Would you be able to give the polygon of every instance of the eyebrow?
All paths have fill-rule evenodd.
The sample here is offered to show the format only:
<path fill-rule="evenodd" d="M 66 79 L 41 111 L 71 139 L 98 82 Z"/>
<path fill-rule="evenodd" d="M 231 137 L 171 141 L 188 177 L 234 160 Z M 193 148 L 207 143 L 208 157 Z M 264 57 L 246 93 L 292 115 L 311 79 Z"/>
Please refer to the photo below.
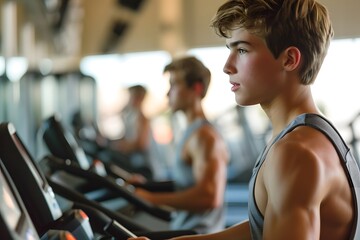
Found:
<path fill-rule="evenodd" d="M 245 44 L 250 46 L 251 44 L 250 42 L 241 40 L 236 41 L 232 42 L 228 45 L 227 43 L 226 46 L 228 49 L 234 48 L 240 44 Z"/>

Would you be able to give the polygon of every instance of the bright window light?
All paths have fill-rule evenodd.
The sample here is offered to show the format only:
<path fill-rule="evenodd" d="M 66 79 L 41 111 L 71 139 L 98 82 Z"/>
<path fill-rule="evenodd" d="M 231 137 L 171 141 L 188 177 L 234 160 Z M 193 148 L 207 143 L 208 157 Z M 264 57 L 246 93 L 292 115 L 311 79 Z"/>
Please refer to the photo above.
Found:
<path fill-rule="evenodd" d="M 325 113 L 336 123 L 340 125 L 348 123 L 356 114 L 360 112 L 360 96 L 359 92 L 360 88 L 360 71 L 358 57 L 360 54 L 360 39 L 345 39 L 343 40 L 333 40 L 330 46 L 327 57 L 325 59 L 319 74 L 313 86 L 313 93 L 318 103 L 325 108 Z"/>
<path fill-rule="evenodd" d="M 19 81 L 22 76 L 24 75 L 28 68 L 28 63 L 26 58 L 22 57 L 12 57 L 8 59 L 6 63 L 7 64 L 6 69 L 8 78 L 12 81 Z"/>
<path fill-rule="evenodd" d="M 96 80 L 99 88 L 99 112 L 104 118 L 111 119 L 111 115 L 116 116 L 119 111 L 127 101 L 127 95 L 126 88 L 135 84 L 143 84 L 147 89 L 149 94 L 146 102 L 145 111 L 147 115 L 152 116 L 163 110 L 167 104 L 165 101 L 168 88 L 168 82 L 165 82 L 163 76 L 163 67 L 170 62 L 171 58 L 167 52 L 158 51 L 156 52 L 134 53 L 128 54 L 112 55 L 92 56 L 84 58 L 80 64 L 80 68 L 83 73 L 93 76 Z"/>

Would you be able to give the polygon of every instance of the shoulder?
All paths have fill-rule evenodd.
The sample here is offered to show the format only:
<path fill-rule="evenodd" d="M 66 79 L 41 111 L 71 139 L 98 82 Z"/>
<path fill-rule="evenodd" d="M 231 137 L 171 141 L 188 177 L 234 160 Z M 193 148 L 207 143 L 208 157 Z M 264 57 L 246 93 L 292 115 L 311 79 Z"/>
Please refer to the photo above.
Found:
<path fill-rule="evenodd" d="M 272 176 L 277 176 L 279 181 L 287 180 L 291 179 L 295 181 L 301 180 L 299 183 L 315 182 L 322 183 L 322 181 L 318 181 L 324 176 L 324 171 L 330 172 L 338 170 L 339 164 L 339 159 L 337 153 L 332 144 L 322 132 L 310 127 L 302 126 L 295 129 L 276 142 L 267 155 L 268 174 Z"/>
<path fill-rule="evenodd" d="M 204 155 L 222 155 L 227 156 L 227 153 L 228 149 L 225 141 L 218 131 L 217 130 L 212 124 L 204 124 L 196 130 L 190 137 L 188 143 L 187 141 L 187 146 L 190 152 L 198 152 L 196 153 L 205 152 Z"/>
<path fill-rule="evenodd" d="M 192 136 L 194 141 L 200 143 L 207 142 L 214 143 L 219 141 L 222 142 L 223 140 L 222 136 L 219 133 L 215 127 L 210 123 L 204 123 L 195 131 L 194 132 Z"/>
<path fill-rule="evenodd" d="M 321 163 L 321 160 L 335 154 L 337 158 L 337 154 L 332 144 L 329 140 L 324 134 L 317 130 L 313 128 L 305 126 L 301 126 L 296 128 L 291 132 L 290 132 L 277 142 L 273 146 L 269 154 L 274 160 L 284 164 L 288 162 L 291 164 L 292 161 L 296 161 L 296 165 L 311 164 L 317 164 Z"/>

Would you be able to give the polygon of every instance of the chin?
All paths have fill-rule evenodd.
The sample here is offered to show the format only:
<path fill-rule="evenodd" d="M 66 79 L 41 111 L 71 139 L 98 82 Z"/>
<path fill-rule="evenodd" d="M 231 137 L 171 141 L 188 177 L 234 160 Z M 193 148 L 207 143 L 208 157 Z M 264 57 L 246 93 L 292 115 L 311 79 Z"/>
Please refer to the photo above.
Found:
<path fill-rule="evenodd" d="M 235 96 L 235 101 L 237 105 L 242 106 L 247 106 L 246 101 L 245 101 L 239 97 Z"/>
<path fill-rule="evenodd" d="M 171 107 L 170 108 L 171 112 L 175 113 L 175 112 L 179 111 L 179 109 Z"/>
<path fill-rule="evenodd" d="M 252 102 L 244 100 L 245 99 L 235 98 L 236 104 L 239 106 L 245 107 L 248 106 L 256 105 L 257 103 Z"/>

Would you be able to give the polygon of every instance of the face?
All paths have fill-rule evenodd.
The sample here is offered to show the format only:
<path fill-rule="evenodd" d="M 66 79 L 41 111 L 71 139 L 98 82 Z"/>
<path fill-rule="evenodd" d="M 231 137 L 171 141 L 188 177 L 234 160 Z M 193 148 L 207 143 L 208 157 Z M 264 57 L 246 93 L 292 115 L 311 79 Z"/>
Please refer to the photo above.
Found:
<path fill-rule="evenodd" d="M 238 104 L 244 106 L 258 104 L 264 104 L 271 101 L 274 98 L 281 87 L 282 75 L 282 69 L 280 60 L 275 59 L 263 39 L 252 34 L 246 30 L 241 28 L 233 31 L 231 37 L 226 40 L 226 44 L 230 51 L 229 55 L 224 67 L 224 72 L 229 75 L 229 79 L 232 86 L 231 89 L 235 94 L 235 99 Z"/>
<path fill-rule="evenodd" d="M 180 110 L 184 111 L 186 110 L 188 105 L 191 104 L 193 97 L 193 93 L 192 89 L 186 86 L 186 83 L 180 71 L 171 71 L 169 80 L 170 84 L 170 88 L 167 95 L 169 100 L 169 105 L 173 112 Z"/>

